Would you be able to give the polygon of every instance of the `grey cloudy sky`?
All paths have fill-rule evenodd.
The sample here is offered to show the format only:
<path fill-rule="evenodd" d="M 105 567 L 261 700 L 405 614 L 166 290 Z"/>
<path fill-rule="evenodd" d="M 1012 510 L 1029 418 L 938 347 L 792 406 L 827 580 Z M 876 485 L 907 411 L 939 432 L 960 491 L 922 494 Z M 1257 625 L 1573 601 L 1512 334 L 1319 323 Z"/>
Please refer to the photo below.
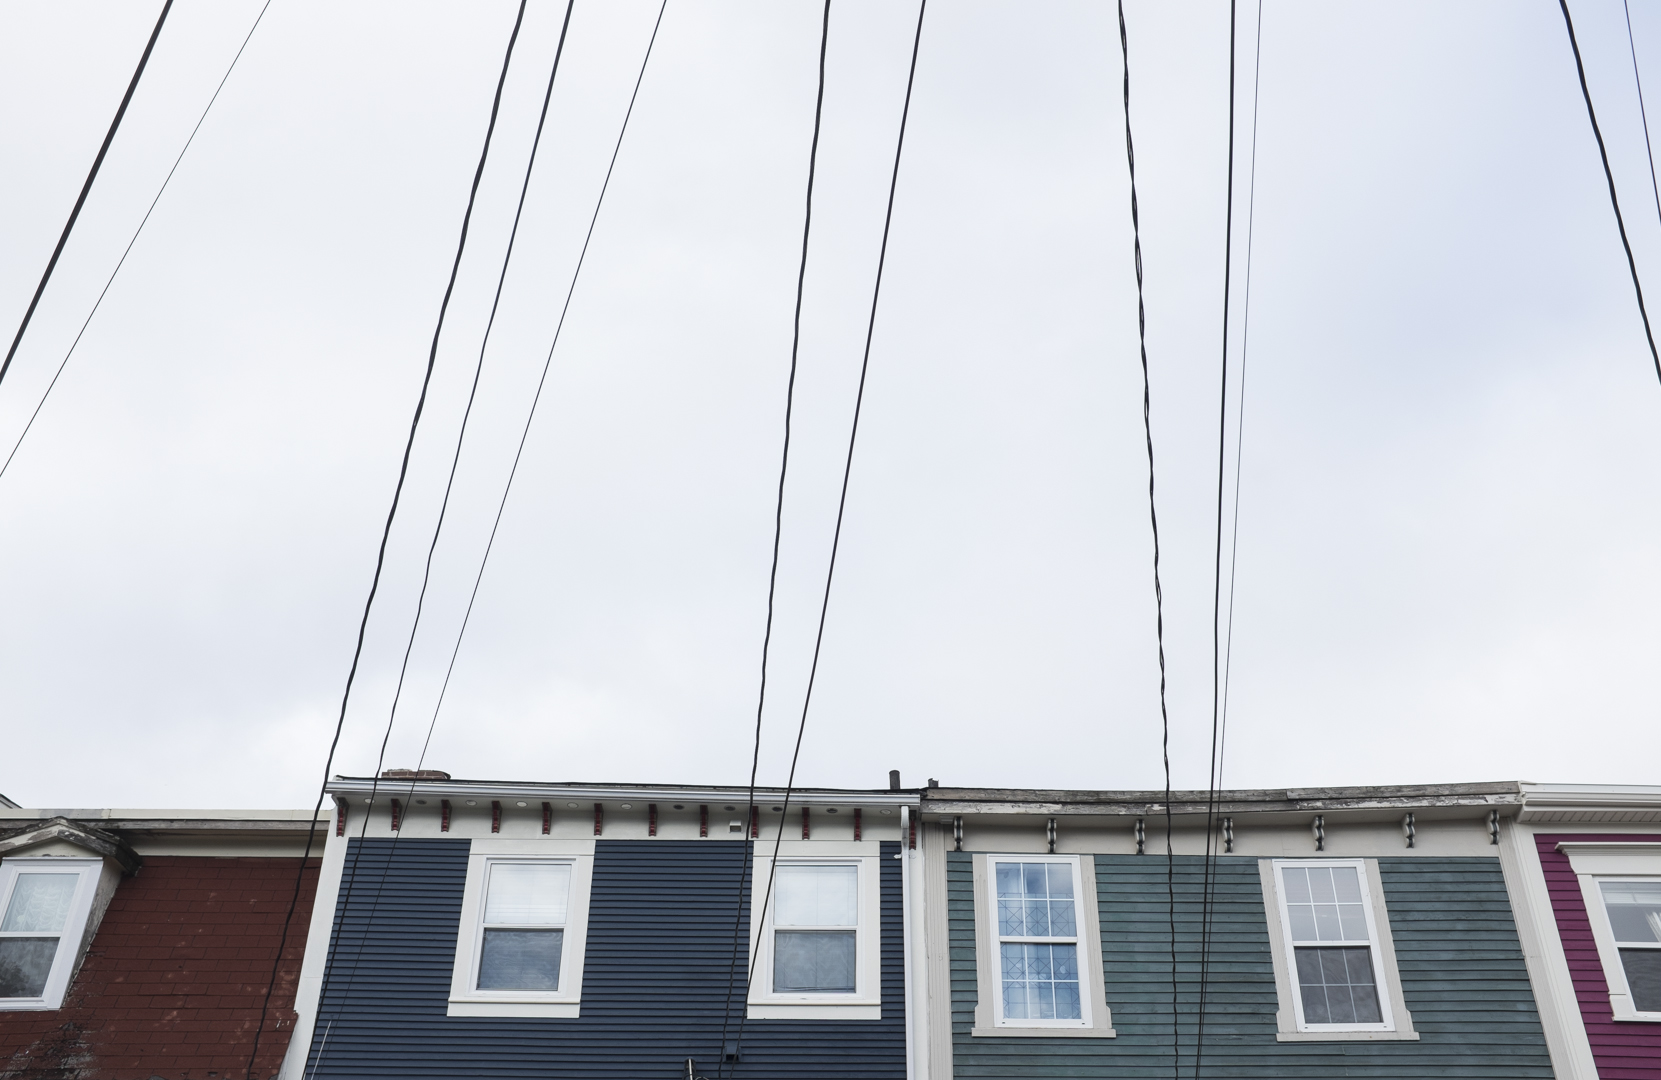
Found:
<path fill-rule="evenodd" d="M 1656 678 L 1661 632 L 1661 404 L 1556 4 L 1265 2 L 1227 783 L 1248 786 L 1500 779 L 1655 782 L 1660 748 Z M 0 488 L 0 791 L 29 806 L 308 805 L 315 792 L 514 5 L 275 2 Z M 928 13 L 841 555 L 800 782 L 880 787 L 889 768 L 951 784 L 1152 788 L 1161 784 L 1153 603 L 1117 33 L 1109 4 L 938 1 Z M 740 783 L 749 763 L 818 39 L 817 4 L 671 0 L 426 763 L 467 777 Z M 1228 60 L 1225 5 L 1129 3 L 1162 537 L 1175 783 L 1203 787 L 1210 720 L 1210 609 Z M 782 782 L 811 651 L 916 9 L 907 4 L 836 0 L 761 779 Z M 413 765 L 657 5 L 580 0 L 386 764 Z M 13 1 L 0 11 L 0 325 L 15 327 L 156 15 L 148 3 Z M 371 770 L 564 5 L 531 0 L 336 768 Z M 0 399 L 0 443 L 15 438 L 260 5 L 180 0 Z M 1620 4 L 1582 0 L 1574 10 L 1639 261 L 1661 305 L 1661 243 Z M 1242 4 L 1239 182 L 1243 214 L 1256 5 Z M 1661 94 L 1661 9 L 1633 10 L 1642 69 Z"/>

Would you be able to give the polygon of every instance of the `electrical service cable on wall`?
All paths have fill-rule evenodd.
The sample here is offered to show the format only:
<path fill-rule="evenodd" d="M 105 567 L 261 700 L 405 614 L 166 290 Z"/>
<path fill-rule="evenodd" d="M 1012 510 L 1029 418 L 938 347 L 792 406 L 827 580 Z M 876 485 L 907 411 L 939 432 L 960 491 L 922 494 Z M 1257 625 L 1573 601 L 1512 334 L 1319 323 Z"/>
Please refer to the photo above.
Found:
<path fill-rule="evenodd" d="M 276 980 L 303 884 L 306 866 L 315 842 L 316 820 L 327 794 L 327 784 L 344 725 L 345 718 L 361 657 L 369 618 L 384 569 L 386 551 L 408 472 L 410 459 L 432 379 L 440 339 L 466 245 L 474 207 L 500 112 L 503 89 L 526 9 L 527 0 L 520 1 L 495 90 L 485 137 L 472 181 L 449 278 L 441 302 L 420 391 L 409 430 L 392 499 L 379 544 L 373 576 L 360 623 L 338 715 L 293 892 L 273 962 L 271 974 L 249 1058 L 248 1079 L 253 1080 L 253 1068 Z"/>
<path fill-rule="evenodd" d="M 1215 874 L 1215 823 L 1217 807 L 1221 686 L 1222 556 L 1226 473 L 1228 361 L 1230 320 L 1229 315 L 1232 257 L 1232 230 L 1234 191 L 1237 3 L 1230 0 L 1229 40 L 1228 144 L 1226 171 L 1224 271 L 1222 297 L 1222 331 L 1219 405 L 1212 637 L 1213 689 L 1211 744 L 1208 781 L 1201 907 L 1200 963 L 1194 1074 L 1198 1080 L 1203 1055 L 1210 955 L 1210 935 Z"/>
<path fill-rule="evenodd" d="M 523 211 L 536 164 L 552 96 L 569 28 L 575 0 L 568 0 L 543 99 L 486 325 L 482 334 L 469 393 L 454 446 L 441 505 L 426 554 L 421 585 L 372 779 L 367 805 L 373 808 L 413 649 L 419 631 L 437 545 L 441 537 L 492 332 L 514 252 Z M 390 849 L 379 873 L 366 922 L 366 929 L 374 923 L 403 825 L 400 817 Z M 363 854 L 361 846 L 359 856 L 352 860 L 339 903 L 342 911 L 350 910 Z M 358 942 L 341 995 L 342 1005 L 351 996 L 367 933 Z M 336 967 L 337 937 L 331 940 L 318 1002 L 322 1002 Z M 371 813 L 366 810 L 358 839 L 366 839 Z M 411 779 L 405 799 L 412 797 L 418 780 Z M 322 1066 L 324 1047 L 319 1047 L 318 1068 Z"/>
<path fill-rule="evenodd" d="M 109 276 L 51 379 L 14 443 L 4 462 L 0 462 L 0 477 L 4 476 L 60 378 L 113 283 L 123 266 L 198 133 L 268 10 L 271 0 L 266 0 L 209 100 Z"/>
<path fill-rule="evenodd" d="M 1180 1078 L 1176 920 L 1169 742 L 1170 728 L 1167 701 L 1166 663 L 1163 636 L 1163 598 L 1160 574 L 1160 550 L 1155 489 L 1154 448 L 1151 431 L 1151 395 L 1147 354 L 1143 264 L 1140 240 L 1139 210 L 1135 174 L 1135 159 L 1130 116 L 1130 79 L 1127 31 L 1123 0 L 1118 0 L 1117 7 L 1123 66 L 1123 97 L 1126 153 L 1130 184 L 1130 206 L 1133 229 L 1134 268 L 1137 288 L 1138 338 L 1143 387 L 1143 420 L 1149 468 L 1149 506 L 1153 545 L 1153 577 L 1156 606 L 1156 637 L 1160 678 L 1159 691 L 1162 727 L 1162 755 L 1164 774 L 1164 811 L 1166 831 L 1168 921 L 1169 925 L 1172 1028 L 1173 1075 Z"/>

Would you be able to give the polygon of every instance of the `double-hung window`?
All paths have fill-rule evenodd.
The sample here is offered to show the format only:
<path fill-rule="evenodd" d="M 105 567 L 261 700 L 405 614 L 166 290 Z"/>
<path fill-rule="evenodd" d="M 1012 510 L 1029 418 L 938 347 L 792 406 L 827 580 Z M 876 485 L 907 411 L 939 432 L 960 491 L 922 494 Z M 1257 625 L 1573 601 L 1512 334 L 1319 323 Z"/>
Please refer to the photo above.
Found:
<path fill-rule="evenodd" d="M 1610 937 L 1619 956 L 1633 1009 L 1636 1013 L 1661 1015 L 1661 879 L 1605 879 L 1598 882 L 1610 929 Z"/>
<path fill-rule="evenodd" d="M 593 859 L 591 842 L 473 839 L 460 923 L 448 1013 L 453 1016 L 529 1016 L 574 1017 L 579 1014 L 588 901 Z"/>
<path fill-rule="evenodd" d="M 994 874 L 1002 1019 L 1030 1021 L 1082 1021 L 1083 1000 L 1080 994 L 1076 862 L 996 861 Z"/>
<path fill-rule="evenodd" d="M 775 862 L 772 843 L 758 843 L 753 870 L 752 912 L 764 912 L 751 929 L 751 972 L 748 1016 L 753 1019 L 881 1019 L 880 850 L 874 842 L 786 841 Z"/>
<path fill-rule="evenodd" d="M 102 860 L 64 857 L 7 858 L 0 868 L 0 1009 L 52 1009 L 60 1006 L 83 938 L 102 866 Z"/>
<path fill-rule="evenodd" d="M 973 1036 L 1114 1036 L 1103 992 L 1103 970 L 1093 877 L 1095 862 L 1089 855 L 976 855 L 973 862 L 976 911 L 977 1000 Z"/>
<path fill-rule="evenodd" d="M 1376 870 L 1364 859 L 1274 860 L 1271 873 L 1280 940 L 1275 959 L 1283 991 L 1289 991 L 1291 1012 L 1296 1021 L 1289 1030 L 1316 1036 L 1399 1032 L 1406 1038 L 1411 1030 L 1403 1007 L 1381 897 L 1374 889 Z"/>

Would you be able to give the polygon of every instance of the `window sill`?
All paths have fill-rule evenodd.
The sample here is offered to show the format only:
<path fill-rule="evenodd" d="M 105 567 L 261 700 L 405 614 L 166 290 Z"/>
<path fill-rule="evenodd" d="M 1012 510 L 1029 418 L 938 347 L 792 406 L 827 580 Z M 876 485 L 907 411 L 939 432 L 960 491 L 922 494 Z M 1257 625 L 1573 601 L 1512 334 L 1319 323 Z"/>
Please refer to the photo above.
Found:
<path fill-rule="evenodd" d="M 1008 1026 L 1006 1027 L 974 1027 L 970 1033 L 972 1037 L 1066 1038 L 1116 1038 L 1116 1031 L 1110 1027 L 1042 1027 Z"/>
<path fill-rule="evenodd" d="M 818 1019 L 841 1020 L 881 1020 L 881 1007 L 880 1002 L 837 1004 L 824 1003 L 796 1004 L 768 1003 L 764 1004 L 750 1003 L 747 1008 L 746 1019 Z"/>
<path fill-rule="evenodd" d="M 448 1004 L 447 1017 L 496 1017 L 579 1018 L 580 1003 L 573 1001 L 548 1002 L 463 1000 L 451 999 Z"/>
<path fill-rule="evenodd" d="M 0 1011 L 54 1011 L 58 1006 L 49 1005 L 44 999 L 12 999 L 8 1000 L 0 1000 Z"/>
<path fill-rule="evenodd" d="M 1327 1042 L 1350 1041 L 1417 1041 L 1421 1038 L 1417 1031 L 1332 1030 L 1334 1031 L 1277 1032 L 1277 1042 Z"/>

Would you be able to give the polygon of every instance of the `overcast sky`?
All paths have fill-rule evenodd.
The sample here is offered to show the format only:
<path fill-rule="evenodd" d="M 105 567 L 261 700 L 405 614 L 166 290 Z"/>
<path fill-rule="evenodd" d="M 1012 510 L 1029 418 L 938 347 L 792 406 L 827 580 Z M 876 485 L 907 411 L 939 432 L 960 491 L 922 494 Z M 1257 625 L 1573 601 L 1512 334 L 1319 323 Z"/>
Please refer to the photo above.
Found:
<path fill-rule="evenodd" d="M 1317 3 L 1264 3 L 1226 785 L 1237 786 L 1531 780 L 1653 783 L 1661 779 L 1661 403 L 1560 15 L 1554 2 Z M 515 5 L 274 2 L 0 487 L 0 791 L 27 806 L 302 806 L 314 799 Z M 1154 609 L 1117 31 L 1109 4 L 938 1 L 927 15 L 836 583 L 798 782 L 882 787 L 888 768 L 951 785 L 1141 788 L 1161 785 Z M 818 4 L 671 0 L 425 763 L 464 778 L 743 783 L 754 720 L 819 33 Z M 1228 82 L 1228 8 L 1131 0 L 1128 10 L 1176 785 L 1203 786 L 1211 717 L 1211 614 Z M 915 17 L 909 3 L 835 2 L 761 780 L 783 782 L 813 643 Z M 580 0 L 575 12 L 386 765 L 414 765 L 657 4 Z M 151 3 L 10 1 L 0 12 L 0 323 L 11 336 L 155 19 Z M 373 770 L 564 4 L 530 2 L 335 770 Z M 0 444 L 15 440 L 260 5 L 179 0 L 0 398 Z M 1620 3 L 1580 0 L 1574 12 L 1638 259 L 1661 310 L 1661 238 Z M 1255 4 L 1240 5 L 1235 310 L 1243 316 Z M 1637 53 L 1652 94 L 1661 96 L 1661 9 L 1634 7 Z"/>

